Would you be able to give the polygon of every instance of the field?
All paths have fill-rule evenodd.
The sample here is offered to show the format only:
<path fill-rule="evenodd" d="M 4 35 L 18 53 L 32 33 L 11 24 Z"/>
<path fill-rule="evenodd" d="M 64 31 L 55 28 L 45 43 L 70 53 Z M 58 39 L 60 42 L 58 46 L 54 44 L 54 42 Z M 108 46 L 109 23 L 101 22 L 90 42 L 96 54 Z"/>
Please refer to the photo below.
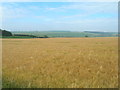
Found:
<path fill-rule="evenodd" d="M 95 32 L 97 33 L 91 32 L 84 32 L 70 31 L 14 31 L 11 33 L 16 34 L 25 34 L 29 35 L 42 36 L 47 35 L 49 37 L 86 37 L 84 36 L 93 37 L 117 37 L 118 32 Z M 11 38 L 15 38 L 17 37 L 13 37 Z"/>
<path fill-rule="evenodd" d="M 30 39 L 3 39 L 3 43 L 2 62 L 3 63 L 2 67 L 3 73 L 2 71 L 3 77 L 3 87 L 6 88 L 18 88 L 16 87 L 23 88 L 113 88 L 118 87 L 118 38 L 116 37 L 103 37 L 99 38 L 48 38 L 40 39 L 42 38 Z"/>

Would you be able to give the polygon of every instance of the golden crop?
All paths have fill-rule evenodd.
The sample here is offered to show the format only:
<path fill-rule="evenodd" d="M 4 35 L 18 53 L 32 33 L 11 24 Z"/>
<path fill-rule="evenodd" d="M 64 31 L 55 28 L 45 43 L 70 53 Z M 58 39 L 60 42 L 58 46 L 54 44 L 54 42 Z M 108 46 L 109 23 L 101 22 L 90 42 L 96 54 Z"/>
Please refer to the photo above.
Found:
<path fill-rule="evenodd" d="M 7 87 L 30 88 L 79 88 L 113 88 L 118 87 L 118 38 L 114 37 L 106 37 L 102 38 L 58 38 L 36 39 L 3 39 L 2 66 L 3 72 L 3 87 Z"/>

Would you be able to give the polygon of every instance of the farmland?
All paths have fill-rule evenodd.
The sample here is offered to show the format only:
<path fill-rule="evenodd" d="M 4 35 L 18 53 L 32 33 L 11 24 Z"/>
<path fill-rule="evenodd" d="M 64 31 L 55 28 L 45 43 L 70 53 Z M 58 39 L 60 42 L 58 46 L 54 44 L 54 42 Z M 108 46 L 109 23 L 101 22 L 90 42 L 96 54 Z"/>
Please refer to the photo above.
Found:
<path fill-rule="evenodd" d="M 118 38 L 116 37 L 99 37 L 95 38 L 44 38 L 22 39 L 3 39 L 2 41 L 3 45 L 2 60 L 3 87 L 6 88 L 59 88 L 113 88 L 118 87 Z"/>
<path fill-rule="evenodd" d="M 117 37 L 118 33 L 119 32 L 100 32 L 96 31 L 98 32 L 90 31 L 92 32 L 88 31 L 81 32 L 75 31 L 12 31 L 13 34 L 25 34 L 38 36 L 42 36 L 47 35 L 49 37 L 53 37 L 51 38 L 56 37 L 86 37 L 84 36 L 93 37 Z M 13 38 L 15 38 L 14 36 Z"/>

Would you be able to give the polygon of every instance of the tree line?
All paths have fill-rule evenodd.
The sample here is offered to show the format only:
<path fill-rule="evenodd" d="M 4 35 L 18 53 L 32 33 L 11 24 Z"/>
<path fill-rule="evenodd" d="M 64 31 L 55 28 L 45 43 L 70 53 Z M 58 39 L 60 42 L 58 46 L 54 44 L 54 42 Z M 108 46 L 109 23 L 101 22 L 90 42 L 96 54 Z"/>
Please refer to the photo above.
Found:
<path fill-rule="evenodd" d="M 12 36 L 12 33 L 9 31 L 0 29 L 0 35 L 3 36 Z"/>
<path fill-rule="evenodd" d="M 7 36 L 11 36 L 24 37 L 37 38 L 48 38 L 47 34 L 46 36 L 45 34 L 43 37 L 31 35 L 19 34 L 13 34 L 9 31 L 0 29 L 0 36 L 6 37 Z"/>

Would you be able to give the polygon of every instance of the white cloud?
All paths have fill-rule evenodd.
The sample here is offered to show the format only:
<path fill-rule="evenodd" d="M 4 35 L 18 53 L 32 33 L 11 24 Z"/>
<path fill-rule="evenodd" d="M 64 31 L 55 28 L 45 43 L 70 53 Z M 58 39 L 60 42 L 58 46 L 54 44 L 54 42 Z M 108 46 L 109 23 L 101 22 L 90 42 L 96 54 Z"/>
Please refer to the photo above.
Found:
<path fill-rule="evenodd" d="M 17 4 L 13 3 L 11 3 L 4 6 L 3 4 L 2 7 L 3 15 L 2 13 L 3 18 L 15 18 L 22 17 L 26 14 L 24 13 L 27 13 L 27 10 L 23 8 L 18 7 Z"/>
<path fill-rule="evenodd" d="M 82 3 L 84 4 L 76 3 L 72 3 L 74 4 L 59 6 L 61 7 L 48 7 L 44 8 L 45 10 L 43 11 L 51 11 L 62 12 L 73 9 L 76 9 L 84 11 L 81 15 L 81 13 L 77 15 L 71 16 L 67 15 L 69 16 L 64 16 L 67 18 L 79 16 L 83 16 L 90 15 L 97 13 L 112 13 L 117 14 L 118 12 L 118 10 L 117 3 L 95 3 L 97 4 L 93 3 Z M 40 11 L 42 8 L 42 10 L 44 9 L 39 6 L 33 6 L 21 7 L 21 6 L 17 4 L 12 2 L 13 3 L 10 3 L 4 6 L 4 5 L 2 6 L 4 13 L 3 11 L 3 15 L 5 18 L 10 17 L 8 18 L 14 17 L 12 18 L 19 17 L 23 17 L 28 15 L 32 15 L 33 12 L 31 12 L 35 10 Z"/>
<path fill-rule="evenodd" d="M 81 14 L 81 12 L 78 14 L 74 15 L 74 12 L 73 15 L 63 16 L 60 18 L 76 18 L 77 17 L 82 18 L 92 15 L 101 13 L 105 14 L 109 14 L 107 15 L 112 14 L 113 14 L 117 16 L 118 14 L 118 7 L 117 3 L 106 3 L 100 2 L 102 3 L 81 3 L 83 4 L 79 3 L 73 3 L 68 5 L 60 6 L 62 7 L 51 8 L 47 8 L 47 10 L 59 12 L 63 11 L 61 12 L 65 11 L 63 12 L 68 11 L 76 9 L 75 10 L 83 11 Z"/>
<path fill-rule="evenodd" d="M 33 11 L 38 10 L 36 11 L 40 10 L 40 7 L 36 6 L 26 6 L 28 7 L 21 6 L 17 3 L 11 2 L 10 3 L 4 4 L 4 3 L 1 5 L 3 13 L 2 14 L 3 18 L 7 19 L 10 18 L 8 19 L 13 18 L 17 18 L 28 17 L 29 16 L 38 18 L 39 17 L 39 18 L 44 16 L 38 16 L 38 15 L 35 16 Z"/>
<path fill-rule="evenodd" d="M 54 10 L 58 11 L 62 9 L 62 10 L 75 9 L 83 10 L 89 12 L 87 11 L 92 12 L 98 12 L 102 11 L 103 13 L 103 11 L 112 12 L 116 12 L 118 7 L 117 3 L 108 3 L 110 2 L 106 3 L 102 3 L 104 2 L 99 3 L 93 2 L 95 3 L 87 3 L 79 4 L 81 3 L 76 3 L 69 5 L 67 5 L 55 8 L 49 8 L 50 10 Z"/>
<path fill-rule="evenodd" d="M 14 23 L 16 24 L 12 23 L 6 22 L 4 23 L 5 27 L 9 27 L 8 28 L 12 27 L 14 29 L 10 29 L 12 30 L 25 28 L 26 29 L 31 27 L 31 29 L 36 28 L 48 29 L 48 28 L 52 30 L 53 29 L 62 29 L 60 30 L 68 29 L 78 30 L 97 29 L 95 30 L 101 29 L 101 31 L 105 31 L 106 30 L 111 31 L 116 30 L 117 32 L 117 17 L 115 18 L 98 18 L 94 19 L 84 18 L 90 15 L 92 15 L 96 13 L 101 13 L 99 12 L 108 13 L 106 14 L 112 13 L 117 15 L 117 3 L 101 3 L 93 4 L 85 3 L 80 5 L 79 3 L 75 3 L 70 5 L 65 5 L 60 7 L 54 8 L 55 7 L 51 7 L 44 9 L 50 11 L 59 11 L 57 12 L 65 11 L 73 9 L 83 10 L 85 12 L 79 14 L 64 16 L 58 16 L 60 17 L 59 19 L 55 18 L 46 17 L 46 16 L 32 15 L 32 13 L 35 13 L 30 10 L 38 10 L 38 12 L 41 8 L 38 6 L 29 6 L 25 8 L 15 3 L 9 3 L 11 4 L 4 6 L 3 4 L 4 17 L 6 18 L 3 18 L 7 21 L 7 18 L 16 18 L 16 19 L 20 17 L 28 17 L 30 15 L 35 18 L 38 19 L 44 19 L 44 24 L 36 24 L 36 22 L 33 26 L 33 23 L 24 24 L 26 23 L 20 24 L 20 23 L 21 22 Z M 78 18 L 78 20 L 74 20 L 74 18 Z M 16 26 L 19 24 L 21 25 L 20 26 Z"/>
<path fill-rule="evenodd" d="M 57 10 L 59 8 L 45 8 L 48 10 Z"/>

